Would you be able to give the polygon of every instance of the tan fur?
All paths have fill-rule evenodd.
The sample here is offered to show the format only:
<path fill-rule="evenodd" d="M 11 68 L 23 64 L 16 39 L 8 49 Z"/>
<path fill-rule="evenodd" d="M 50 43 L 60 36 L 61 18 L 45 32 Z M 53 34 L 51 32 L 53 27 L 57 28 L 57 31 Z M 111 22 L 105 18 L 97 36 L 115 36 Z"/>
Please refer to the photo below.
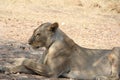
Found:
<path fill-rule="evenodd" d="M 57 27 L 59 27 L 58 23 L 45 23 L 41 25 L 34 31 L 34 32 L 32 36 L 29 40 L 29 44 L 35 49 L 36 49 L 40 47 L 46 47 L 46 52 L 44 55 L 43 60 L 39 63 L 33 60 L 27 59 L 25 59 L 21 65 L 22 66 L 27 69 L 36 73 L 43 76 L 50 77 L 57 77 L 62 76 L 70 78 L 83 79 L 97 79 L 102 80 L 104 79 L 109 80 L 114 78 L 118 79 L 119 71 L 119 60 L 120 48 L 115 48 L 111 50 L 92 49 L 90 49 L 84 48 L 79 46 L 63 32 Z M 18 70 L 19 67 L 11 69 L 10 68 L 11 73 L 14 72 L 20 72 L 20 69 Z"/>

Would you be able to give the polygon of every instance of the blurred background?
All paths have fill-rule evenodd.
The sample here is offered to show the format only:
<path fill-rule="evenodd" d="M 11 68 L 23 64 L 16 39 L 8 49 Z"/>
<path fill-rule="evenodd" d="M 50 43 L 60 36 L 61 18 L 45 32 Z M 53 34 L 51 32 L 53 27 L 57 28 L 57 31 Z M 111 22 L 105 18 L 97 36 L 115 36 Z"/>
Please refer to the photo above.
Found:
<path fill-rule="evenodd" d="M 120 46 L 120 0 L 0 0 L 0 44 L 5 43 L 9 41 L 15 41 L 25 43 L 27 43 L 28 38 L 30 37 L 34 29 L 44 22 L 49 22 L 53 23 L 54 22 L 58 22 L 60 26 L 61 29 L 71 38 L 77 43 L 81 46 L 89 48 L 111 48 L 115 46 Z"/>

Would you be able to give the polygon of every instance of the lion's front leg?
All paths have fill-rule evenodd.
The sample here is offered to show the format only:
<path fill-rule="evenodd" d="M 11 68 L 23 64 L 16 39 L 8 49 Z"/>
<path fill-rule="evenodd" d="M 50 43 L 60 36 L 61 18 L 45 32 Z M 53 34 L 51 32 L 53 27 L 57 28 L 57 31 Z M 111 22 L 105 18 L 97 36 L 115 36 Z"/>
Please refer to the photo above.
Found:
<path fill-rule="evenodd" d="M 11 60 L 13 64 L 12 64 L 9 66 L 5 66 L 6 70 L 5 73 L 9 74 L 14 73 L 27 73 L 32 74 L 34 72 L 26 68 L 23 64 L 23 62 L 28 58 L 16 58 Z"/>
<path fill-rule="evenodd" d="M 49 72 L 50 74 L 49 68 L 45 65 L 34 61 L 29 59 L 26 59 L 26 61 L 25 59 L 23 63 L 24 67 L 25 67 L 30 70 L 42 76 L 50 77 L 50 76 Z"/>
<path fill-rule="evenodd" d="M 61 60 L 61 57 L 55 58 L 54 59 L 52 58 L 48 55 L 47 55 L 45 59 L 47 61 L 43 64 L 39 63 L 29 59 L 24 60 L 23 65 L 27 68 L 38 74 L 42 76 L 49 77 L 58 77 L 64 73 L 68 71 L 69 67 L 69 64 L 70 60 L 66 59 L 68 60 Z M 47 57 L 49 56 L 49 58 Z M 66 64 L 67 62 L 67 66 Z"/>

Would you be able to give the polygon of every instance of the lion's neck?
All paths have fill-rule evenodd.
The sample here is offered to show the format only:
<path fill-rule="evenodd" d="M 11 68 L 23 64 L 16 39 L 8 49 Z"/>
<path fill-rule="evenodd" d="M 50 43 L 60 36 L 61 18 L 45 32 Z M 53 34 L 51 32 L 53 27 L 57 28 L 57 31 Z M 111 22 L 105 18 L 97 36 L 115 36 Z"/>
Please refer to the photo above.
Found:
<path fill-rule="evenodd" d="M 53 44 L 57 41 L 58 43 L 58 41 L 61 42 L 62 45 L 63 43 L 72 48 L 74 45 L 77 45 L 73 40 L 69 38 L 66 34 L 59 29 L 58 29 L 51 39 L 49 41 L 48 39 L 47 46 L 46 46 L 48 50 L 52 45 Z"/>
<path fill-rule="evenodd" d="M 58 28 L 57 34 L 55 36 L 55 41 L 60 41 L 67 44 L 69 47 L 72 47 L 77 44 L 63 32 L 59 29 Z"/>
<path fill-rule="evenodd" d="M 53 38 L 48 38 L 46 45 L 46 48 L 49 49 L 50 48 L 52 44 L 54 44 L 55 41 L 62 41 L 63 39 L 63 35 L 65 34 L 62 34 L 61 30 L 58 29 L 52 37 Z"/>

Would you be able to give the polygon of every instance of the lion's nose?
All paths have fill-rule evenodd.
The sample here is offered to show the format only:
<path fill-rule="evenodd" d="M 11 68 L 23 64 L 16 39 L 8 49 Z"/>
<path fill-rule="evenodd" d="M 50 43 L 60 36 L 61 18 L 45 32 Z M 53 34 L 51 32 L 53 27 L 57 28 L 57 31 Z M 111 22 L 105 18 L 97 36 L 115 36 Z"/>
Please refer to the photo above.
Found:
<path fill-rule="evenodd" d="M 30 38 L 28 41 L 29 46 L 30 45 L 32 44 L 32 40 Z"/>
<path fill-rule="evenodd" d="M 35 38 L 31 38 L 28 40 L 28 44 L 31 45 L 33 43 L 33 39 Z"/>
<path fill-rule="evenodd" d="M 32 41 L 30 40 L 28 40 L 28 44 L 31 45 L 32 43 Z"/>

